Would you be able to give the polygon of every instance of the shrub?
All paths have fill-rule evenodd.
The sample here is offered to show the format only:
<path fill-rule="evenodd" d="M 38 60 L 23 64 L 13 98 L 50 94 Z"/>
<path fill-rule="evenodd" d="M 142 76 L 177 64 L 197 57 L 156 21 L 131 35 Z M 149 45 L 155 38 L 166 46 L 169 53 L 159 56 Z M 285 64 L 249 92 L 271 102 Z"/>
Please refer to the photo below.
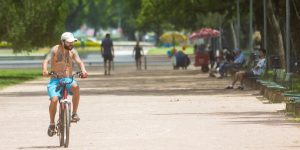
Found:
<path fill-rule="evenodd" d="M 11 43 L 10 43 L 3 41 L 1 42 L 0 43 L 0 48 L 11 48 Z"/>

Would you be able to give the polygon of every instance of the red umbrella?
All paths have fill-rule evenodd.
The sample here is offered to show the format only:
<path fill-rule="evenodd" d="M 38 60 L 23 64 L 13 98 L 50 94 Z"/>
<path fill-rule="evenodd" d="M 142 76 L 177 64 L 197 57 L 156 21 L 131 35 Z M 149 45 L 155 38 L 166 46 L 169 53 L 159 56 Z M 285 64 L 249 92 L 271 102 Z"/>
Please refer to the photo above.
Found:
<path fill-rule="evenodd" d="M 215 38 L 220 36 L 220 32 L 217 30 L 210 28 L 203 28 L 199 30 L 196 32 L 194 32 L 188 37 L 193 40 L 201 38 Z"/>

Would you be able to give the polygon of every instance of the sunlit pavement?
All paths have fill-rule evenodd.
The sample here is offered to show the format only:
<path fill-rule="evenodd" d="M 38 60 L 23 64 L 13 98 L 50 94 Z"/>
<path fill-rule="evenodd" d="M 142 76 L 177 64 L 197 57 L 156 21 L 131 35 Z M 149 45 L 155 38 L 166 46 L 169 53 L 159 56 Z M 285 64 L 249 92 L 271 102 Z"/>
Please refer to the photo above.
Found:
<path fill-rule="evenodd" d="M 80 81 L 82 95 L 79 110 L 80 122 L 72 125 L 71 132 L 70 149 L 134 150 L 175 150 L 224 149 L 228 150 L 247 149 L 261 150 L 286 149 L 300 149 L 300 136 L 299 123 L 288 121 L 287 117 L 283 114 L 284 104 L 268 104 L 254 91 L 248 88 L 244 91 L 223 89 L 230 81 L 211 78 L 197 70 L 180 71 L 174 71 L 170 69 L 164 70 L 134 71 L 134 67 L 116 69 L 110 77 L 104 76 L 101 70 L 90 73 L 90 78 Z M 59 149 L 58 137 L 48 137 L 46 133 L 49 121 L 48 110 L 48 98 L 46 94 L 46 84 L 48 79 L 40 79 L 4 89 L 0 93 L 0 149 L 43 149 L 52 148 Z"/>

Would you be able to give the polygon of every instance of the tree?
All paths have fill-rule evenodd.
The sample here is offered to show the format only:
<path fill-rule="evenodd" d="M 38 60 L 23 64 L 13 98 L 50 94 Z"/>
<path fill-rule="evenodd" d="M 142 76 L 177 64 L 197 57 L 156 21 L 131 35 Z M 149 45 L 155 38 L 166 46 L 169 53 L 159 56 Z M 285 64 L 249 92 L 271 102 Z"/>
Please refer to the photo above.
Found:
<path fill-rule="evenodd" d="M 80 27 L 83 23 L 84 20 L 86 16 L 85 17 L 84 9 L 85 9 L 87 5 L 88 7 L 90 3 L 94 1 L 91 0 L 68 0 L 66 1 L 68 9 L 67 17 L 65 21 L 65 27 L 67 30 L 68 31 L 74 31 Z"/>
<path fill-rule="evenodd" d="M 65 13 L 59 13 L 62 12 L 66 12 L 66 6 L 64 0 L 46 1 L 42 2 L 42 3 L 38 0 L 7 0 L 0 2 L 0 20 L 3 22 L 0 25 L 0 40 L 4 40 L 8 42 L 12 43 L 12 47 L 15 52 L 19 52 L 23 50 L 30 51 L 32 48 L 37 47 L 47 46 L 56 42 L 59 36 L 64 29 L 64 21 L 66 16 Z"/>

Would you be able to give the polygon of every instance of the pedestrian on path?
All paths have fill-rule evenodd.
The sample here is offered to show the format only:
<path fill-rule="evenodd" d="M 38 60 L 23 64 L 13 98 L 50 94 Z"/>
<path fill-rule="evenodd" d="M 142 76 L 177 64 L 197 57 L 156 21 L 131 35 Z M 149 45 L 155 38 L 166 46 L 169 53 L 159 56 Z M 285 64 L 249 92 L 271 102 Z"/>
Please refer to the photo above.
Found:
<path fill-rule="evenodd" d="M 142 58 L 144 54 L 143 49 L 139 44 L 139 42 L 138 40 L 133 50 L 133 55 L 135 58 L 136 66 L 137 70 L 142 70 L 142 66 L 141 68 L 142 62 Z"/>
<path fill-rule="evenodd" d="M 49 112 L 50 116 L 50 124 L 47 132 L 49 136 L 53 136 L 55 131 L 55 116 L 57 107 L 57 103 L 62 97 L 60 90 L 56 90 L 62 78 L 64 80 L 69 80 L 72 75 L 73 69 L 72 62 L 75 61 L 78 65 L 82 72 L 81 78 L 86 78 L 88 74 L 85 68 L 84 64 L 81 60 L 77 52 L 74 48 L 74 42 L 78 40 L 73 36 L 73 34 L 69 32 L 66 32 L 61 35 L 61 40 L 59 44 L 51 48 L 50 52 L 47 55 L 42 65 L 43 69 L 43 76 L 49 76 L 48 67 L 48 63 L 50 60 L 51 67 L 51 71 L 55 72 L 56 75 L 51 76 L 51 79 L 47 86 L 48 90 L 48 94 L 50 98 Z M 72 120 L 78 122 L 80 119 L 77 113 L 78 105 L 79 105 L 80 93 L 78 84 L 74 79 L 73 82 L 67 85 L 67 91 L 73 94 L 72 101 L 73 107 Z"/>
<path fill-rule="evenodd" d="M 113 43 L 112 39 L 110 38 L 110 34 L 106 34 L 105 38 L 102 40 L 101 47 L 101 53 L 104 60 L 104 75 L 110 75 L 111 67 L 114 56 L 114 52 Z"/>

